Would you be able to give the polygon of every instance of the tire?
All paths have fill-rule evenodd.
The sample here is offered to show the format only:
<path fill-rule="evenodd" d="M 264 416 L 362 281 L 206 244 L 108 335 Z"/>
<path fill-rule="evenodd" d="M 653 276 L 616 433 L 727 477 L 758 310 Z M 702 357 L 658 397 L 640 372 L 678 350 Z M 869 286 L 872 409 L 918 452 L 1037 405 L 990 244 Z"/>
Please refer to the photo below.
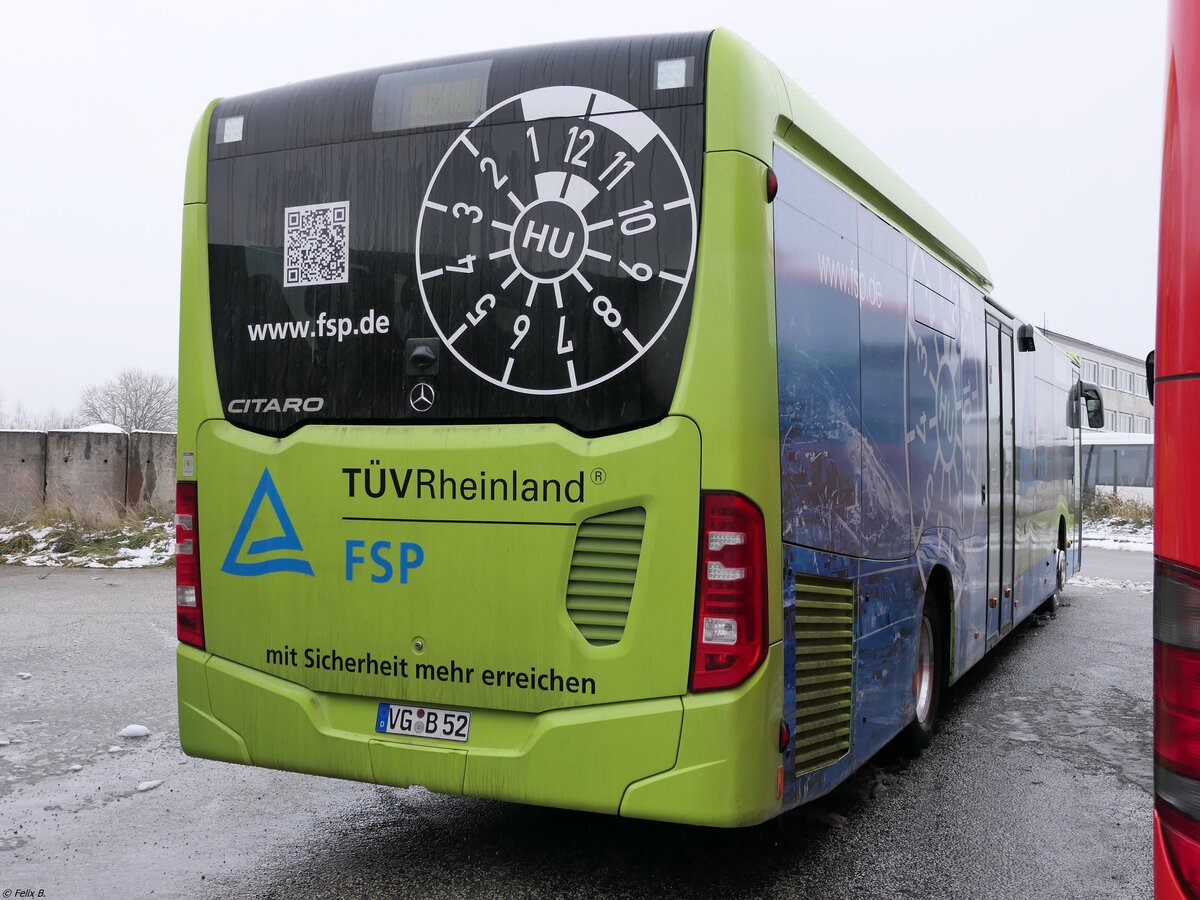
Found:
<path fill-rule="evenodd" d="M 1062 595 L 1065 587 L 1066 575 L 1066 555 L 1065 550 L 1060 549 L 1056 551 L 1056 585 L 1054 593 L 1051 599 L 1050 610 L 1052 618 L 1055 617 L 1060 606 L 1067 605 L 1064 600 Z"/>
<path fill-rule="evenodd" d="M 930 589 L 926 594 L 917 635 L 917 650 L 913 678 L 914 718 L 901 734 L 902 742 L 911 753 L 918 753 L 929 745 L 936 730 L 942 692 L 945 684 L 945 655 L 942 622 L 938 612 L 936 600 Z"/>

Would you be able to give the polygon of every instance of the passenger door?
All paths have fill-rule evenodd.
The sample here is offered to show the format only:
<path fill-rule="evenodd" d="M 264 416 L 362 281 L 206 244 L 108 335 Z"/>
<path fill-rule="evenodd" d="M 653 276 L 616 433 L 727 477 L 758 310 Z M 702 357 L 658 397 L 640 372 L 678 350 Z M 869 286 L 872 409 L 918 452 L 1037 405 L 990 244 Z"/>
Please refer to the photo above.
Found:
<path fill-rule="evenodd" d="M 1013 627 L 1013 570 L 1015 542 L 1015 431 L 1013 413 L 1013 342 L 1011 329 L 989 315 L 986 340 L 988 461 L 986 490 L 988 519 L 987 644 L 989 648 Z"/>

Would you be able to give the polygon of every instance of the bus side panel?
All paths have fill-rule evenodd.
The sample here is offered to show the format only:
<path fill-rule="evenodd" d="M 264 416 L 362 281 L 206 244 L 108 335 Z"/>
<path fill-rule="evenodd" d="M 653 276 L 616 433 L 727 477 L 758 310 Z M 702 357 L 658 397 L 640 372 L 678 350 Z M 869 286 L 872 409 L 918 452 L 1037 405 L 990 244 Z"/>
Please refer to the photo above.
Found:
<path fill-rule="evenodd" d="M 909 300 L 906 285 L 905 238 L 886 222 L 780 147 L 774 156 L 781 187 L 775 202 L 776 296 L 779 376 L 783 538 L 790 543 L 875 558 L 901 559 L 912 555 L 913 539 L 906 470 L 905 385 L 895 374 L 905 368 Z"/>
<path fill-rule="evenodd" d="M 183 241 L 181 263 L 180 348 L 178 382 L 178 407 L 177 476 L 187 480 L 194 476 L 182 466 L 184 452 L 194 453 L 199 426 L 205 419 L 221 416 L 221 406 L 212 359 L 212 333 L 209 309 L 208 248 L 208 224 L 206 199 L 208 126 L 215 100 L 199 120 L 193 135 L 188 159 L 183 220 Z"/>
<path fill-rule="evenodd" d="M 779 379 L 783 538 L 787 542 L 856 555 L 861 554 L 863 420 L 859 285 L 858 206 L 850 197 L 784 151 L 775 154 L 781 186 L 775 202 L 776 298 Z"/>
<path fill-rule="evenodd" d="M 1073 522 L 1071 510 L 1074 433 L 1068 416 L 1069 386 L 1074 376 L 1067 356 L 1044 339 L 1035 340 L 1036 351 L 1017 354 L 1017 410 L 1020 445 L 1018 449 L 1018 545 L 1014 623 L 1019 622 L 1035 612 L 1056 589 L 1056 565 L 1060 523 L 1066 531 Z"/>
<path fill-rule="evenodd" d="M 919 535 L 928 529 L 946 527 L 959 529 L 962 517 L 961 420 L 957 385 L 961 382 L 960 357 L 955 339 L 918 321 L 911 321 L 910 326 L 910 343 L 908 365 L 909 478 L 915 531 Z"/>
<path fill-rule="evenodd" d="M 794 723 L 795 743 L 787 763 L 792 779 L 784 805 L 806 802 L 827 792 L 902 730 L 913 715 L 911 676 L 915 660 L 915 628 L 934 566 L 946 568 L 961 605 L 951 617 L 951 665 L 956 672 L 980 657 L 986 558 L 987 522 L 978 493 L 986 466 L 982 294 L 855 199 L 779 147 L 775 156 L 781 191 L 775 202 L 776 292 L 779 344 L 782 509 L 785 546 L 785 643 L 788 651 L 787 718 Z M 824 733 L 826 690 L 805 667 L 806 658 L 839 589 L 850 594 L 853 632 L 847 744 L 842 757 Z M 964 527 L 979 532 L 969 551 L 958 535 Z M 967 354 L 959 351 L 959 329 L 966 333 Z"/>
<path fill-rule="evenodd" d="M 961 406 L 961 464 L 963 468 L 962 491 L 962 526 L 959 533 L 965 536 L 987 535 L 988 527 L 986 496 L 982 489 L 986 482 L 988 461 L 986 387 L 986 331 L 983 295 L 964 284 L 959 323 L 959 395 Z"/>
<path fill-rule="evenodd" d="M 832 740 L 821 742 L 822 733 L 806 725 L 810 720 L 825 721 L 829 714 L 809 715 L 805 705 L 820 705 L 834 698 L 827 685 L 813 684 L 802 666 L 785 671 L 787 715 L 795 737 L 785 771 L 785 809 L 826 795 L 894 738 L 914 716 L 911 674 L 915 664 L 917 626 L 929 579 L 935 567 L 945 567 L 954 585 L 966 583 L 966 555 L 952 529 L 933 529 L 923 535 L 917 553 L 903 561 L 861 560 L 788 545 L 785 570 L 786 620 L 785 646 L 799 664 L 805 655 L 796 649 L 807 641 L 803 625 L 795 626 L 807 614 L 802 602 L 812 594 L 803 587 L 824 583 L 852 584 L 855 610 L 848 742 L 843 756 L 825 752 L 816 768 L 803 760 L 815 750 L 832 750 Z M 820 573 L 819 580 L 807 573 Z"/>
<path fill-rule="evenodd" d="M 962 578 L 954 580 L 955 600 L 949 679 L 952 683 L 983 657 L 986 649 L 987 578 L 988 510 L 985 491 L 988 461 L 986 387 L 986 330 L 983 294 L 964 283 L 960 291 L 959 344 L 959 396 L 962 409 L 960 463 L 962 467 L 962 525 L 961 530 Z"/>
<path fill-rule="evenodd" d="M 913 699 L 910 674 L 915 663 L 916 633 L 924 595 L 924 582 L 917 556 L 902 563 L 864 561 L 858 585 L 859 603 L 854 721 L 856 766 L 864 763 L 903 728 L 913 715 Z"/>
<path fill-rule="evenodd" d="M 952 654 L 948 676 L 949 683 L 956 681 L 986 654 L 988 534 L 986 530 L 981 533 L 972 535 L 961 542 L 963 569 L 962 581 L 954 581 L 955 595 Z"/>
<path fill-rule="evenodd" d="M 805 595 L 796 589 L 800 580 L 811 581 L 811 573 L 820 573 L 820 578 L 845 585 L 855 585 L 859 577 L 860 560 L 785 543 L 784 549 L 785 677 L 785 719 L 793 734 L 792 744 L 785 757 L 783 808 L 789 809 L 824 795 L 838 785 L 856 769 L 860 762 L 854 751 L 856 737 L 855 726 L 857 720 L 854 693 L 857 682 L 858 661 L 856 657 L 858 630 L 856 622 L 845 663 L 852 677 L 844 692 L 834 697 L 834 702 L 841 701 L 849 704 L 845 719 L 846 736 L 840 740 L 838 735 L 830 735 L 822 749 L 827 751 L 812 762 L 804 759 L 815 737 L 804 724 L 805 720 L 822 717 L 806 712 L 813 705 L 821 706 L 827 699 L 818 685 L 799 683 L 796 662 L 803 659 L 803 654 L 797 657 L 797 644 L 805 641 L 804 609 L 797 607 L 798 593 L 802 601 Z"/>
<path fill-rule="evenodd" d="M 1035 354 L 1019 352 L 1014 340 L 1014 406 L 1016 437 L 1016 501 L 1015 506 L 1016 540 L 1013 591 L 1013 626 L 1031 611 L 1030 602 L 1034 593 L 1031 575 L 1033 564 L 1037 503 L 1034 458 L 1036 449 L 1035 396 Z M 1020 324 L 1015 322 L 1014 332 Z"/>

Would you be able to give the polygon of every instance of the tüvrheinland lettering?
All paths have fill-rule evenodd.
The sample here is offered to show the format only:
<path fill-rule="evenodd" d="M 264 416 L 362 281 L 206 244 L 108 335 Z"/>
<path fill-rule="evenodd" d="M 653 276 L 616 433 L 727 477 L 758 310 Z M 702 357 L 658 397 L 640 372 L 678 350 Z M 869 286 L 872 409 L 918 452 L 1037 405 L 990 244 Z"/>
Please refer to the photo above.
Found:
<path fill-rule="evenodd" d="M 376 499 L 385 497 L 439 500 L 493 501 L 504 502 L 552 502 L 583 503 L 585 491 L 584 473 L 580 470 L 575 477 L 567 479 L 525 477 L 515 469 L 504 475 L 489 474 L 486 470 L 467 476 L 450 474 L 444 469 L 384 467 L 373 461 L 370 467 L 346 467 L 341 470 L 347 478 L 347 497 L 365 496 Z"/>
<path fill-rule="evenodd" d="M 390 677 L 437 683 L 478 684 L 488 687 L 567 694 L 596 695 L 597 688 L 595 678 L 562 674 L 553 667 L 543 671 L 533 666 L 520 670 L 498 669 L 486 667 L 464 666 L 453 659 L 447 664 L 416 662 L 396 656 L 375 656 L 369 652 L 356 656 L 343 655 L 337 651 L 318 648 L 296 648 L 285 645 L 281 648 L 267 648 L 265 656 L 267 666 L 299 668 L 309 670 Z"/>

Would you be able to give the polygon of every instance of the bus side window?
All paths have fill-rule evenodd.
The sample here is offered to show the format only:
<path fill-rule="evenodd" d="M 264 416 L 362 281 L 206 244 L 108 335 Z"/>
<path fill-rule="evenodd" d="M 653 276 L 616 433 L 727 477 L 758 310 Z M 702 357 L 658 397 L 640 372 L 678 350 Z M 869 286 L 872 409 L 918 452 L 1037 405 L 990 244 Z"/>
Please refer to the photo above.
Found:
<path fill-rule="evenodd" d="M 1121 486 L 1147 486 L 1148 480 L 1148 463 L 1150 446 L 1124 446 L 1116 448 L 1118 456 L 1117 463 L 1118 470 L 1115 484 Z"/>

